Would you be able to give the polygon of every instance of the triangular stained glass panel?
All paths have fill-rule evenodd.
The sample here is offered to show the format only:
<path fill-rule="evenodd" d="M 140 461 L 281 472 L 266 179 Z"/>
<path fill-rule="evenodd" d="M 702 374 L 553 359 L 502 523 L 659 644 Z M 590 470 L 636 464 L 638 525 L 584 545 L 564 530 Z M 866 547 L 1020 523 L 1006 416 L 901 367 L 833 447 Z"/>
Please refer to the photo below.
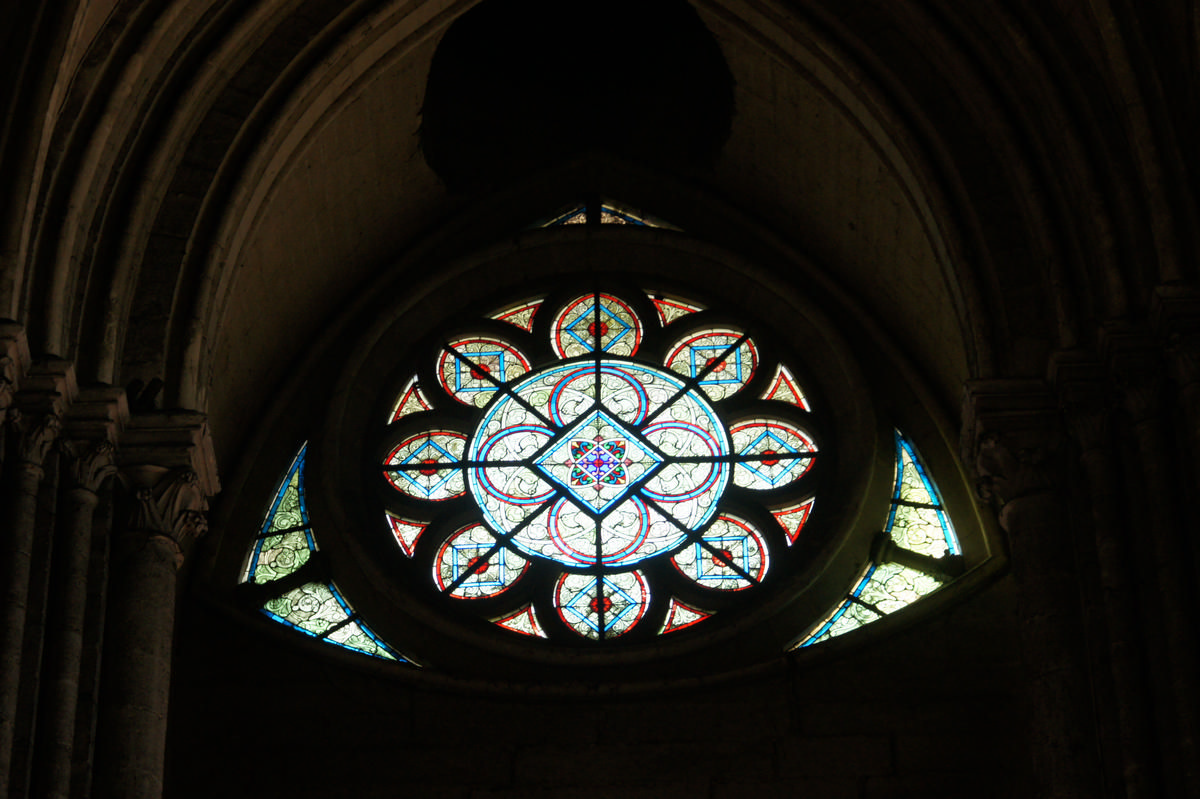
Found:
<path fill-rule="evenodd" d="M 691 627 L 707 618 L 712 614 L 687 605 L 672 597 L 666 615 L 661 631 L 662 635 Z"/>
<path fill-rule="evenodd" d="M 426 524 L 408 521 L 387 512 L 386 518 L 395 538 L 405 555 L 412 557 L 417 540 L 426 528 Z"/>
<path fill-rule="evenodd" d="M 528 636 L 546 638 L 546 634 L 537 620 L 531 605 L 525 605 L 524 607 L 512 614 L 493 620 L 495 624 L 508 630 Z"/>
<path fill-rule="evenodd" d="M 527 331 L 532 331 L 535 316 L 544 301 L 540 298 L 535 300 L 528 301 L 507 307 L 488 315 L 492 319 L 507 322 Z"/>
<path fill-rule="evenodd" d="M 815 502 L 814 497 L 797 504 L 773 511 L 774 516 L 784 529 L 789 546 L 795 543 L 808 520 Z"/>
<path fill-rule="evenodd" d="M 790 371 L 783 365 L 779 365 L 771 385 L 763 395 L 762 399 L 781 401 L 791 404 L 811 413 L 811 408 L 805 395 L 798 385 Z"/>
<path fill-rule="evenodd" d="M 262 609 L 263 613 L 273 620 L 295 630 L 328 643 L 383 659 L 407 661 L 379 638 L 356 617 L 349 605 L 332 583 L 313 582 L 299 587 L 267 602 Z"/>
<path fill-rule="evenodd" d="M 281 481 L 249 555 L 243 581 L 259 584 L 277 580 L 299 569 L 317 548 L 310 529 L 303 479 L 307 445 L 303 445 L 295 457 Z"/>
<path fill-rule="evenodd" d="M 948 515 L 945 510 L 938 490 L 925 470 L 915 448 L 898 430 L 895 434 L 897 449 L 896 475 L 893 493 L 893 503 L 885 528 L 896 544 L 906 549 L 937 558 L 961 554 L 961 548 Z"/>
<path fill-rule="evenodd" d="M 648 291 L 647 293 L 654 305 L 661 324 L 665 326 L 678 319 L 693 313 L 704 310 L 704 306 L 677 298 L 664 295 L 658 292 Z"/>
<path fill-rule="evenodd" d="M 431 406 L 423 394 L 417 381 L 417 377 L 413 376 L 406 384 L 399 397 L 394 407 L 389 421 L 393 422 L 413 413 L 430 410 Z"/>

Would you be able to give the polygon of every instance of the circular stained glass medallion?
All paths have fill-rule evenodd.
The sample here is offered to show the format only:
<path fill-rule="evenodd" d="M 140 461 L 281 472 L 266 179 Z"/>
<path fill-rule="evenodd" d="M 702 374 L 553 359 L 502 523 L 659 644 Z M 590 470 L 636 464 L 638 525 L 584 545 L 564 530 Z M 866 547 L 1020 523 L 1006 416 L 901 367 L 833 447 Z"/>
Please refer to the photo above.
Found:
<path fill-rule="evenodd" d="M 706 326 L 700 304 L 680 298 L 678 306 L 697 310 L 667 318 L 652 311 L 661 296 L 593 292 L 535 308 L 532 322 L 508 336 L 450 337 L 434 358 L 435 383 L 423 387 L 433 407 L 407 417 L 382 467 L 394 499 L 389 511 L 429 521 L 422 535 L 438 539 L 403 550 L 414 562 L 432 556 L 433 588 L 515 634 L 524 631 L 504 621 L 526 612 L 539 636 L 603 640 L 664 634 L 693 625 L 666 625 L 670 609 L 685 603 L 707 618 L 729 606 L 729 596 L 752 593 L 796 538 L 769 502 L 812 493 L 805 485 L 818 451 L 806 404 L 775 398 L 776 391 L 755 381 L 763 354 L 755 340 L 734 325 Z M 468 494 L 478 520 L 464 528 L 438 524 L 444 498 Z M 478 407 L 468 432 L 456 433 L 433 421 L 422 431 L 420 414 L 437 419 L 438 407 Z M 730 501 L 744 505 L 748 498 L 760 505 L 754 525 L 723 510 Z M 724 405 L 751 401 L 760 408 L 750 420 L 731 421 Z M 769 375 L 787 367 L 775 362 Z"/>

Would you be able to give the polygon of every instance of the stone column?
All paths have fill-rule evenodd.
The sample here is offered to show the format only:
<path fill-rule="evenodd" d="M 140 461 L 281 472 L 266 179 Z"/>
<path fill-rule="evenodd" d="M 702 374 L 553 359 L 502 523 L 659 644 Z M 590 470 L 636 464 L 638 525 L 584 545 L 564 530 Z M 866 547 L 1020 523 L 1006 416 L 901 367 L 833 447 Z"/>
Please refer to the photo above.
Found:
<path fill-rule="evenodd" d="M 8 790 L 13 770 L 14 743 L 17 737 L 18 698 L 22 689 L 21 680 L 39 490 L 44 476 L 43 465 L 62 428 L 63 410 L 73 392 L 75 378 L 68 364 L 54 362 L 37 374 L 27 375 L 21 391 L 16 394 L 15 407 L 8 411 L 6 469 L 3 500 L 0 504 L 0 578 L 3 588 L 3 606 L 0 610 L 0 790 Z"/>
<path fill-rule="evenodd" d="M 91 443 L 69 440 L 64 443 L 67 480 L 60 500 L 61 512 L 55 544 L 42 700 L 39 710 L 34 783 L 36 796 L 66 799 L 70 796 L 72 756 L 76 729 L 76 712 L 80 681 L 80 666 L 84 647 L 83 634 L 88 593 L 93 519 L 102 485 L 115 473 L 114 448 L 110 440 Z"/>
<path fill-rule="evenodd" d="M 1103 365 L 1095 356 L 1070 357 L 1064 353 L 1055 359 L 1053 373 L 1071 435 L 1078 447 L 1091 507 L 1091 525 L 1104 619 L 1104 650 L 1111 679 L 1120 773 L 1126 799 L 1146 799 L 1158 795 L 1152 756 L 1153 724 L 1144 694 L 1148 685 L 1142 659 L 1143 645 L 1142 622 L 1137 613 L 1137 598 L 1130 561 L 1136 545 L 1124 512 L 1124 491 L 1113 422 L 1115 399 Z"/>
<path fill-rule="evenodd" d="M 133 417 L 122 441 L 120 475 L 127 494 L 125 520 L 114 529 L 110 589 L 98 729 L 94 794 L 128 799 L 161 797 L 178 570 L 195 539 L 206 530 L 207 497 L 217 492 L 210 444 L 201 414 L 175 413 Z"/>
<path fill-rule="evenodd" d="M 1091 710 L 1089 682 L 1081 630 L 1082 616 L 1066 502 L 1060 485 L 1062 440 L 1056 404 L 1046 385 L 1039 381 L 979 381 L 968 386 L 964 446 L 976 468 L 980 493 L 996 507 L 1000 524 L 1007 534 L 1013 574 L 1019 588 L 1019 615 L 1023 657 L 1029 673 L 1033 716 L 1030 733 L 1038 796 L 1048 799 L 1099 796 L 1095 722 Z"/>
<path fill-rule="evenodd" d="M 1200 796 L 1200 686 L 1196 685 L 1200 667 L 1200 636 L 1197 632 L 1194 586 L 1196 577 L 1186 553 L 1195 545 L 1194 520 L 1186 531 L 1178 511 L 1186 504 L 1176 490 L 1185 455 L 1175 447 L 1178 434 L 1174 428 L 1161 349 L 1144 343 L 1140 337 L 1110 334 L 1108 342 L 1112 367 L 1120 387 L 1123 403 L 1131 421 L 1139 465 L 1133 479 L 1139 479 L 1145 502 L 1136 515 L 1144 542 L 1142 553 L 1150 559 L 1152 610 L 1161 622 L 1165 660 L 1156 670 L 1164 681 L 1170 706 L 1162 711 L 1172 721 L 1162 738 L 1167 769 L 1168 791 L 1178 790 L 1181 795 Z"/>

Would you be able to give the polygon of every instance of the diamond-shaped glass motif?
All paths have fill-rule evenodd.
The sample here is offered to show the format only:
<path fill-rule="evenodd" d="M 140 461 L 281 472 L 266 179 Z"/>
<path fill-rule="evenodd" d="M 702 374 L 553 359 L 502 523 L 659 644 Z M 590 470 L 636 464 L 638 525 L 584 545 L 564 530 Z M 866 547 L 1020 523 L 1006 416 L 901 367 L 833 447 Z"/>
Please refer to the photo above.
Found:
<path fill-rule="evenodd" d="M 625 428 L 603 411 L 593 411 L 564 433 L 536 463 L 541 471 L 598 514 L 602 514 L 625 495 L 628 489 L 662 461 L 661 457 L 635 440 Z"/>

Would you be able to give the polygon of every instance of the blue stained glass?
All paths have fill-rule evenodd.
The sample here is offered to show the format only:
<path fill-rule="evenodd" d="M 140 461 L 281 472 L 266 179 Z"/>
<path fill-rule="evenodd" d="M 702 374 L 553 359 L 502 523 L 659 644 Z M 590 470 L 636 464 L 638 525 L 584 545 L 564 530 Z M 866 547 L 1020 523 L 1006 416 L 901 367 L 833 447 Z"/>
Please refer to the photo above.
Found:
<path fill-rule="evenodd" d="M 693 377 L 699 374 L 712 361 L 721 357 L 728 348 L 728 344 L 721 344 L 720 346 L 708 345 L 690 347 L 689 374 Z M 724 370 L 711 372 L 700 382 L 704 384 L 715 385 L 726 383 L 739 384 L 743 382 L 741 358 L 732 358 L 730 363 L 733 367 L 732 371 Z"/>
<path fill-rule="evenodd" d="M 280 484 L 275 497 L 261 527 L 260 535 L 264 535 L 273 530 L 309 525 L 309 520 L 303 482 L 303 476 L 307 447 L 306 442 L 298 452 Z M 289 512 L 289 517 L 283 525 L 274 524 L 281 512 Z M 289 496 L 289 492 L 294 492 L 294 498 Z M 294 513 L 298 518 L 290 518 Z M 285 505 L 285 500 L 292 500 Z"/>
<path fill-rule="evenodd" d="M 404 471 L 398 471 L 394 472 L 395 477 L 407 481 L 416 493 L 432 499 L 438 497 L 445 485 L 458 475 L 458 471 L 454 469 L 449 469 L 436 480 L 421 479 L 417 474 Z M 401 461 L 396 465 L 407 465 L 429 461 L 434 461 L 440 463 L 457 461 L 457 456 L 430 438 L 423 445 Z"/>
<path fill-rule="evenodd" d="M 610 632 L 617 628 L 629 615 L 637 613 L 643 601 L 606 577 L 601 579 L 604 597 L 612 604 L 607 605 L 602 628 L 599 621 L 599 614 L 587 606 L 592 604 L 596 594 L 593 586 L 586 587 L 567 596 L 562 608 L 565 613 L 574 619 L 577 623 L 585 625 L 596 631 Z"/>
<path fill-rule="evenodd" d="M 602 351 L 609 352 L 621 341 L 632 334 L 635 329 L 601 303 L 600 308 L 601 324 L 609 325 L 602 340 Z M 585 313 L 581 314 L 577 320 L 564 330 L 570 337 L 587 350 L 592 350 L 595 342 L 595 303 Z"/>
<path fill-rule="evenodd" d="M 885 529 L 890 535 L 896 526 L 898 513 L 913 503 L 929 506 L 922 515 L 928 524 L 935 524 L 940 528 L 947 554 L 954 555 L 961 554 L 961 547 L 945 510 L 939 491 L 928 475 L 914 447 L 899 431 L 895 431 L 897 458 L 891 508 Z M 936 557 L 943 553 L 925 552 Z M 897 541 L 902 547 L 907 542 Z"/>

